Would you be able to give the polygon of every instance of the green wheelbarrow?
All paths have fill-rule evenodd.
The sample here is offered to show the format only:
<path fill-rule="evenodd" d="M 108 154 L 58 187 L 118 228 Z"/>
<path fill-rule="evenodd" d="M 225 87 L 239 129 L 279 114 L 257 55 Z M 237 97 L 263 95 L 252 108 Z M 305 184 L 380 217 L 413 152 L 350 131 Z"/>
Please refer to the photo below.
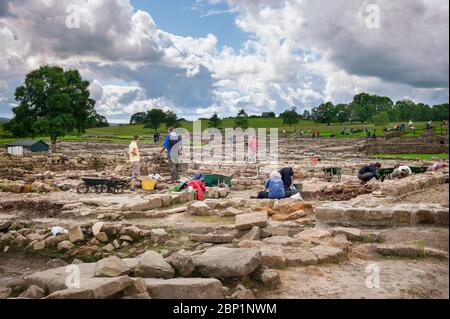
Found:
<path fill-rule="evenodd" d="M 342 168 L 338 167 L 331 167 L 329 168 L 324 168 L 323 171 L 325 175 L 325 180 L 329 182 L 331 182 L 335 175 L 340 183 L 342 176 Z"/>
<path fill-rule="evenodd" d="M 428 167 L 427 166 L 423 166 L 421 167 L 410 167 L 411 170 L 413 174 L 420 174 L 424 173 L 428 171 Z"/>
<path fill-rule="evenodd" d="M 381 168 L 383 169 L 378 169 L 377 172 L 380 177 L 380 180 L 383 181 L 390 175 L 394 172 L 395 169 L 393 168 Z"/>
<path fill-rule="evenodd" d="M 378 173 L 380 177 L 380 180 L 383 181 L 394 172 L 395 168 L 383 168 L 378 170 Z M 420 167 L 410 167 L 411 170 L 413 174 L 420 174 L 424 173 L 428 171 L 428 167 L 424 166 Z"/>
<path fill-rule="evenodd" d="M 229 188 L 231 188 L 232 184 L 232 180 L 234 176 L 235 175 L 230 176 L 226 176 L 218 174 L 211 174 L 209 175 L 204 175 L 204 182 L 207 187 L 212 187 L 219 186 L 217 187 L 225 186 Z"/>

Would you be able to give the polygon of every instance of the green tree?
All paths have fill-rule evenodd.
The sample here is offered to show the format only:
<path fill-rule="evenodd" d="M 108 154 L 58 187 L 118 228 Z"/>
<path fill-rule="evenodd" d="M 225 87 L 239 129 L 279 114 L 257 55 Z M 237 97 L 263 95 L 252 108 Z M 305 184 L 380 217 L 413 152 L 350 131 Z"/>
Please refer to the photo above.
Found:
<path fill-rule="evenodd" d="M 241 109 L 237 115 L 234 120 L 234 127 L 237 128 L 241 128 L 244 130 L 248 129 L 249 125 L 248 116 L 244 109 Z"/>
<path fill-rule="evenodd" d="M 144 124 L 145 123 L 146 115 L 147 115 L 146 112 L 139 112 L 132 115 L 130 121 L 130 125 Z"/>
<path fill-rule="evenodd" d="M 217 113 L 213 113 L 215 114 L 208 120 L 208 126 L 211 128 L 221 129 L 222 125 L 222 120 L 219 118 Z"/>
<path fill-rule="evenodd" d="M 348 104 L 338 104 L 335 106 L 336 120 L 341 124 L 351 121 L 351 110 Z"/>
<path fill-rule="evenodd" d="M 164 122 L 168 128 L 176 126 L 179 121 L 178 117 L 177 117 L 176 113 L 172 112 L 173 111 L 169 111 L 165 114 L 164 118 Z"/>
<path fill-rule="evenodd" d="M 166 118 L 165 114 L 162 110 L 158 109 L 153 109 L 149 111 L 148 111 L 145 118 L 144 125 L 145 128 L 150 128 L 157 132 L 160 126 L 165 122 Z"/>
<path fill-rule="evenodd" d="M 311 118 L 311 112 L 307 110 L 306 109 L 303 113 L 302 118 L 305 120 L 310 120 Z"/>
<path fill-rule="evenodd" d="M 276 114 L 273 112 L 264 112 L 261 114 L 261 118 L 276 118 Z"/>
<path fill-rule="evenodd" d="M 15 137 L 33 137 L 39 135 L 51 137 L 51 150 L 55 150 L 57 139 L 71 133 L 75 133 L 82 134 L 89 125 L 90 118 L 94 113 L 95 101 L 90 98 L 89 86 L 89 82 L 83 80 L 77 70 L 66 70 L 57 66 L 43 66 L 38 69 L 31 72 L 27 75 L 23 84 L 16 89 L 15 98 L 19 105 L 13 109 L 14 117 L 7 126 L 7 129 L 12 132 Z"/>
<path fill-rule="evenodd" d="M 332 102 L 326 102 L 315 108 L 313 108 L 312 112 L 312 116 L 315 121 L 319 123 L 326 123 L 329 125 L 328 126 L 335 120 L 336 116 L 336 109 Z"/>
<path fill-rule="evenodd" d="M 98 114 L 94 109 L 88 119 L 88 128 L 92 128 L 109 127 L 109 123 L 108 123 L 106 118 L 103 116 L 99 114 Z"/>
<path fill-rule="evenodd" d="M 386 126 L 390 123 L 389 116 L 387 112 L 381 112 L 373 116 L 372 121 L 376 126 Z"/>
<path fill-rule="evenodd" d="M 300 115 L 297 113 L 296 108 L 297 107 L 293 107 L 289 109 L 280 114 L 280 118 L 283 120 L 283 124 L 285 124 L 289 126 L 290 127 L 293 125 L 298 124 L 300 120 Z"/>
<path fill-rule="evenodd" d="M 361 93 L 353 97 L 352 108 L 354 112 L 355 118 L 365 123 L 370 121 L 374 115 L 384 111 L 388 112 L 393 109 L 394 105 L 391 99 L 387 97 L 372 95 L 365 93 Z"/>
<path fill-rule="evenodd" d="M 446 104 L 434 105 L 431 110 L 432 118 L 433 121 L 439 121 L 448 120 L 449 118 L 449 105 L 448 103 L 444 103 Z"/>

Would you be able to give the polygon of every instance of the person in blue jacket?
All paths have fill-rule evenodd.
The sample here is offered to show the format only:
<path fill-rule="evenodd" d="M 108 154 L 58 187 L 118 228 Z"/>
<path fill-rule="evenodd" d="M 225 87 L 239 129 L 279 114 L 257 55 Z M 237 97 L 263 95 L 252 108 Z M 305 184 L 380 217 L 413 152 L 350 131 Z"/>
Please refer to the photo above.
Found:
<path fill-rule="evenodd" d="M 178 155 L 176 154 L 171 154 L 172 148 L 177 144 L 181 142 L 181 135 L 179 135 L 175 132 L 173 128 L 169 128 L 168 133 L 169 133 L 164 140 L 162 149 L 161 149 L 160 153 L 162 153 L 166 150 L 171 173 L 171 182 L 176 183 L 179 181 L 180 177 L 180 172 L 181 166 L 177 160 L 172 157 Z"/>
<path fill-rule="evenodd" d="M 263 198 L 278 199 L 282 199 L 286 197 L 285 190 L 285 186 L 282 179 L 281 178 L 281 174 L 277 171 L 275 171 L 270 174 L 270 178 L 266 181 L 265 186 L 265 191 L 261 192 L 258 194 L 258 198 L 263 199 Z"/>

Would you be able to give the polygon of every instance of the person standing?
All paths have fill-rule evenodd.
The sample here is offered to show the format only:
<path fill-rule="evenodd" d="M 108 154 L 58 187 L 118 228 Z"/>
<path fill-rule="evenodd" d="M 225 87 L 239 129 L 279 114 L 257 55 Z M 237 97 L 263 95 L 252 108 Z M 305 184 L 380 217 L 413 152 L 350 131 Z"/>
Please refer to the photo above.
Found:
<path fill-rule="evenodd" d="M 139 136 L 134 136 L 133 140 L 130 144 L 128 154 L 129 152 L 129 157 L 132 167 L 131 191 L 135 191 L 136 182 L 140 177 L 140 167 L 141 169 L 140 160 L 140 154 L 138 146 Z"/>
<path fill-rule="evenodd" d="M 251 135 L 248 145 L 248 158 L 249 162 L 253 163 L 256 162 L 256 158 L 257 150 L 258 145 L 256 137 L 252 136 Z"/>
<path fill-rule="evenodd" d="M 160 134 L 157 132 L 155 132 L 153 136 L 154 140 L 154 142 L 155 144 L 159 142 L 160 138 Z"/>
<path fill-rule="evenodd" d="M 169 128 L 168 133 L 169 133 L 166 137 L 163 144 L 163 148 L 161 149 L 160 153 L 167 151 L 168 160 L 171 172 L 171 181 L 175 183 L 179 182 L 180 176 L 180 164 L 178 160 L 177 155 L 179 155 L 179 150 L 178 145 L 176 151 L 178 148 L 178 154 L 172 154 L 172 149 L 179 143 L 181 143 L 181 136 L 176 133 L 173 128 Z"/>

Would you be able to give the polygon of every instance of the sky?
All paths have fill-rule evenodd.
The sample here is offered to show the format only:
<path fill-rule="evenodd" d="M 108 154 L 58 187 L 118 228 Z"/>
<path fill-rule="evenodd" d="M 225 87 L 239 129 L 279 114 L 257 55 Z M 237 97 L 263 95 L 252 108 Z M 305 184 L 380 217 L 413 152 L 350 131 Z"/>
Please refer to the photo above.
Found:
<path fill-rule="evenodd" d="M 449 0 L 143 0 L 0 0 L 0 117 L 11 117 L 15 105 L 14 92 L 30 71 L 46 64 L 78 69 L 84 79 L 89 79 L 91 96 L 96 100 L 96 109 L 112 123 L 127 123 L 132 114 L 155 108 L 175 111 L 180 117 L 191 119 L 211 116 L 215 111 L 221 116 L 235 115 L 242 108 L 250 114 L 272 111 L 279 113 L 294 105 L 301 112 L 327 101 L 349 103 L 354 95 L 363 92 L 387 96 L 394 100 L 408 99 L 432 105 L 449 102 Z"/>

